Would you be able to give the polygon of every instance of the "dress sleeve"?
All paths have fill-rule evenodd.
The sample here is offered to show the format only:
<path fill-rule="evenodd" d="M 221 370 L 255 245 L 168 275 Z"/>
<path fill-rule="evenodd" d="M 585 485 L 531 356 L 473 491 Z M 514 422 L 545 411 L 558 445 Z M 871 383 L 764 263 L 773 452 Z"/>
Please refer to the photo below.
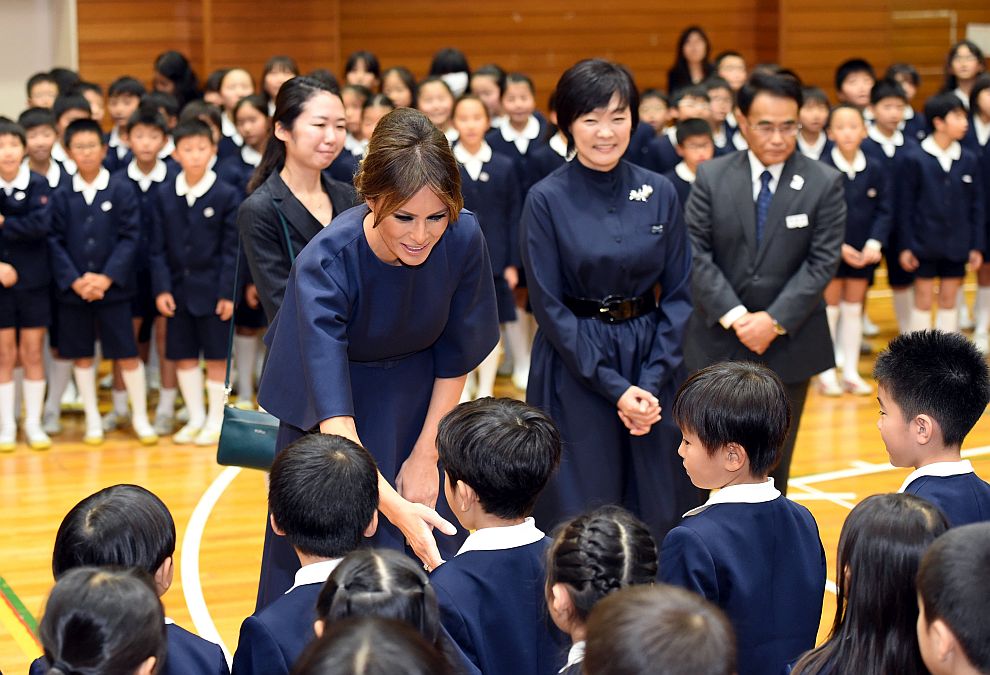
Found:
<path fill-rule="evenodd" d="M 582 328 L 573 312 L 564 305 L 563 274 L 553 221 L 545 196 L 532 190 L 526 198 L 521 219 L 523 256 L 531 304 L 540 329 L 575 378 L 585 386 L 597 392 L 612 403 L 616 403 L 631 384 L 608 362 L 601 350 Z"/>
<path fill-rule="evenodd" d="M 279 420 L 307 431 L 330 417 L 354 415 L 349 370 L 347 329 L 352 303 L 345 276 L 340 269 L 343 264 L 328 247 L 325 239 L 314 239 L 297 261 L 288 279 L 282 305 L 267 333 L 268 357 L 259 387 L 259 403 Z"/>
<path fill-rule="evenodd" d="M 454 378 L 468 373 L 480 364 L 496 346 L 499 338 L 498 319 L 493 276 L 488 250 L 481 230 L 473 216 L 462 213 L 456 227 L 464 227 L 470 231 L 463 236 L 465 249 L 460 258 L 459 280 L 451 298 L 448 320 L 442 333 L 433 346 L 435 377 L 440 378 Z M 455 276 L 459 273 L 455 270 L 451 273 Z"/>

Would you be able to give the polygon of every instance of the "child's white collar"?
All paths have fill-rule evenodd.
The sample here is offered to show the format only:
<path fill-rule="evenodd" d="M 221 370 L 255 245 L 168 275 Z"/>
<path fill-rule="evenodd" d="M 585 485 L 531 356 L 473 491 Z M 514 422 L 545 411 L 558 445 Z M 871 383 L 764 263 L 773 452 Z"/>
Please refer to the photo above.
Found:
<path fill-rule="evenodd" d="M 948 477 L 967 474 L 974 473 L 974 469 L 970 460 L 936 462 L 914 470 L 905 480 L 897 492 L 902 494 L 912 482 L 921 477 L 927 476 L 938 477 Z"/>
<path fill-rule="evenodd" d="M 84 199 L 88 205 L 92 204 L 97 192 L 104 190 L 109 186 L 110 172 L 105 168 L 101 168 L 97 176 L 92 183 L 87 183 L 78 172 L 73 176 L 72 181 L 73 190 L 82 194 Z"/>
<path fill-rule="evenodd" d="M 211 170 L 207 170 L 202 179 L 194 185 L 189 186 L 184 170 L 177 175 L 175 185 L 176 195 L 180 197 L 185 197 L 188 205 L 192 207 L 196 200 L 204 196 L 213 186 L 217 178 L 216 174 Z"/>
<path fill-rule="evenodd" d="M 852 163 L 848 162 L 837 147 L 833 147 L 831 151 L 831 158 L 837 169 L 847 175 L 850 180 L 855 179 L 857 173 L 862 172 L 866 167 L 866 160 L 865 155 L 861 149 L 857 150 L 856 155 Z"/>
<path fill-rule="evenodd" d="M 491 147 L 483 140 L 477 153 L 472 154 L 467 150 L 463 144 L 459 143 L 455 144 L 453 148 L 454 155 L 458 162 L 465 164 L 471 161 L 479 161 L 483 163 L 491 161 L 493 154 Z"/>
<path fill-rule="evenodd" d="M 798 146 L 801 153 L 810 158 L 819 160 L 827 142 L 827 135 L 823 132 L 819 132 L 817 140 L 812 144 L 807 143 L 802 135 L 798 134 L 797 141 Z"/>
<path fill-rule="evenodd" d="M 681 161 L 673 168 L 676 175 L 686 182 L 691 184 L 695 183 L 696 175 L 687 165 L 685 161 Z"/>
<path fill-rule="evenodd" d="M 893 152 L 887 153 L 888 146 L 892 149 L 903 146 L 904 142 L 904 136 L 900 129 L 896 130 L 892 136 L 888 137 L 883 134 L 875 125 L 871 125 L 868 129 L 868 136 L 882 146 L 888 157 L 893 157 Z"/>
<path fill-rule="evenodd" d="M 259 152 L 245 143 L 240 150 L 242 160 L 247 164 L 256 168 L 259 165 L 262 158 L 262 153 Z"/>
<path fill-rule="evenodd" d="M 499 129 L 504 140 L 508 142 L 514 143 L 519 139 L 533 140 L 539 137 L 540 125 L 535 115 L 530 115 L 526 125 L 522 131 L 517 131 L 508 120 L 507 115 L 505 122 Z"/>
<path fill-rule="evenodd" d="M 714 505 L 732 503 L 744 503 L 753 504 L 770 502 L 781 496 L 781 492 L 774 487 L 774 478 L 768 478 L 765 482 L 753 484 L 748 483 L 728 486 L 712 493 L 706 503 L 683 514 L 684 518 L 695 515 Z"/>
<path fill-rule="evenodd" d="M 27 189 L 30 181 L 30 170 L 28 165 L 22 163 L 18 170 L 18 172 L 12 181 L 8 182 L 0 178 L 0 186 L 8 196 L 15 190 L 22 191 Z"/>
<path fill-rule="evenodd" d="M 567 147 L 567 140 L 558 134 L 554 134 L 554 136 L 550 139 L 548 143 L 551 149 L 561 157 L 568 158 Z"/>
<path fill-rule="evenodd" d="M 147 192 L 152 182 L 159 183 L 163 182 L 167 176 L 167 167 L 163 160 L 157 159 L 155 165 L 151 171 L 146 174 L 142 172 L 137 163 L 137 159 L 132 159 L 127 168 L 127 174 L 129 178 L 138 184 L 142 192 Z"/>
<path fill-rule="evenodd" d="M 586 642 L 582 640 L 573 643 L 568 653 L 567 663 L 557 672 L 559 673 L 563 673 L 573 666 L 583 662 L 586 649 Z"/>
<path fill-rule="evenodd" d="M 285 594 L 290 593 L 297 588 L 304 585 L 319 584 L 325 583 L 328 578 L 340 563 L 343 558 L 336 558 L 317 562 L 306 565 L 297 570 L 295 575 L 294 584 Z"/>
<path fill-rule="evenodd" d="M 961 157 L 961 144 L 957 141 L 953 141 L 944 151 L 935 141 L 933 136 L 929 135 L 920 144 L 921 148 L 938 160 L 940 165 L 945 172 L 950 172 L 952 161 L 958 161 Z"/>
<path fill-rule="evenodd" d="M 535 518 L 527 517 L 522 524 L 510 526 L 483 528 L 475 531 L 468 536 L 459 550 L 457 555 L 471 551 L 495 551 L 516 548 L 536 543 L 544 538 L 545 534 L 535 526 Z"/>
<path fill-rule="evenodd" d="M 229 118 L 226 112 L 221 113 L 221 129 L 222 135 L 231 139 L 236 145 L 241 146 L 244 144 L 244 140 L 237 130 L 235 123 Z"/>

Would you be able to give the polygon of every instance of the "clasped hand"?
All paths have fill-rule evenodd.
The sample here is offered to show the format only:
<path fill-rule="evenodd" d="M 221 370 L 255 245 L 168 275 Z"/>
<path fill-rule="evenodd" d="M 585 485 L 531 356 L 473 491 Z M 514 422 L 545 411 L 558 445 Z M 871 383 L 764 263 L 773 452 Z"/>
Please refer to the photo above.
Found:
<path fill-rule="evenodd" d="M 657 423 L 661 418 L 661 409 L 658 399 L 651 393 L 637 386 L 630 386 L 620 397 L 617 403 L 617 414 L 632 436 L 642 436 L 648 434 L 653 424 Z"/>
<path fill-rule="evenodd" d="M 78 278 L 72 283 L 71 287 L 74 292 L 85 301 L 90 302 L 101 300 L 114 281 L 106 275 L 92 272 L 87 272 Z"/>
<path fill-rule="evenodd" d="M 762 355 L 777 336 L 774 326 L 773 318 L 765 311 L 745 314 L 733 323 L 732 327 L 741 343 L 756 354 Z"/>

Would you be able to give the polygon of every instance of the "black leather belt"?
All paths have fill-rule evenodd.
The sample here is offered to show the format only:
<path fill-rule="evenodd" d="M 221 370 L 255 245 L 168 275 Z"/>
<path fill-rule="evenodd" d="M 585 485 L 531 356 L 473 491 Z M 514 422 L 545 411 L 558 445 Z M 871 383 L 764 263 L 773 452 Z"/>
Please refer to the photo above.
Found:
<path fill-rule="evenodd" d="M 564 296 L 564 303 L 577 317 L 588 318 L 595 318 L 610 324 L 619 323 L 639 317 L 652 312 L 656 309 L 655 293 L 651 290 L 642 296 L 631 298 L 615 295 L 610 295 L 601 300 Z"/>

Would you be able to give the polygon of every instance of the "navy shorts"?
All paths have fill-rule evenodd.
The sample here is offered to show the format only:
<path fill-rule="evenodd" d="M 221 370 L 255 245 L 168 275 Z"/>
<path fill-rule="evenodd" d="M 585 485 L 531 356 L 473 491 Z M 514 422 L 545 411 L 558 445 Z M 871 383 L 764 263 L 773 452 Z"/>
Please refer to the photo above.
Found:
<path fill-rule="evenodd" d="M 876 265 L 869 265 L 863 268 L 855 268 L 840 260 L 839 266 L 835 275 L 836 279 L 867 279 L 871 284 Z"/>
<path fill-rule="evenodd" d="M 166 335 L 166 359 L 174 360 L 199 359 L 201 355 L 206 360 L 226 360 L 227 346 L 229 330 L 229 322 L 223 322 L 215 314 L 199 317 L 193 316 L 185 309 L 177 308 L 174 317 L 168 319 Z"/>
<path fill-rule="evenodd" d="M 47 286 L 39 289 L 20 290 L 15 288 L 10 289 L 4 288 L 0 289 L 0 329 L 15 328 L 45 328 L 50 326 L 52 317 L 50 292 Z"/>
<path fill-rule="evenodd" d="M 133 330 L 130 304 L 128 300 L 106 303 L 99 301 L 85 304 L 69 303 L 58 303 L 58 348 L 61 357 L 67 359 L 81 359 L 94 357 L 95 340 L 100 339 L 103 357 L 112 360 L 137 357 L 138 352 Z"/>
<path fill-rule="evenodd" d="M 249 307 L 246 302 L 242 299 L 235 308 L 234 317 L 235 326 L 244 328 L 255 329 L 259 329 L 267 327 L 267 318 L 261 304 L 254 308 Z"/>
<path fill-rule="evenodd" d="M 965 277 L 967 260 L 957 262 L 944 259 L 930 260 L 925 260 L 919 259 L 919 266 L 915 272 L 915 276 L 922 279 L 943 278 L 961 278 Z"/>

